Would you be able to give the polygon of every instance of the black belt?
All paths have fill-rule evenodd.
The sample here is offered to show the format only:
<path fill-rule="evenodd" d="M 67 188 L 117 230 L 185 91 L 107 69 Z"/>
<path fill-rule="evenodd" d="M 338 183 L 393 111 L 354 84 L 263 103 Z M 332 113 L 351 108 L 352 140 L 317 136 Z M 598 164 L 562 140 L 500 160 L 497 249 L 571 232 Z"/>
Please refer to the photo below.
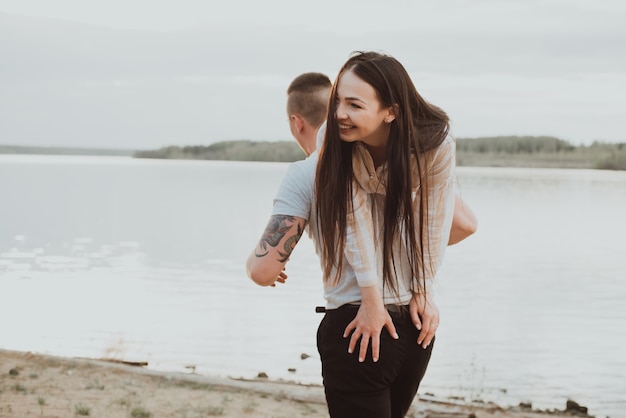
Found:
<path fill-rule="evenodd" d="M 406 306 L 401 305 L 389 304 L 384 306 L 388 311 L 392 312 L 397 313 L 401 312 Z M 323 306 L 316 306 L 315 308 L 315 312 L 318 313 L 325 313 L 327 309 Z M 357 306 L 359 305 L 354 305 Z"/>

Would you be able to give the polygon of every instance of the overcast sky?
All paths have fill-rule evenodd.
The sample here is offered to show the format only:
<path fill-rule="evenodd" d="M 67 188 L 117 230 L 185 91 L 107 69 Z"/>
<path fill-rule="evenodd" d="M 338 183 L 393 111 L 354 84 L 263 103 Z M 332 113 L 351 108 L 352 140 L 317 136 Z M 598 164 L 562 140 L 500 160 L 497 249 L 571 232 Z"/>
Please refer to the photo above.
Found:
<path fill-rule="evenodd" d="M 352 50 L 376 50 L 392 54 L 405 65 L 422 96 L 448 111 L 457 137 L 508 135 L 552 135 L 575 143 L 626 142 L 624 128 L 626 117 L 626 2 L 619 0 L 435 0 L 427 1 L 319 0 L 311 3 L 292 0 L 171 0 L 118 0 L 96 1 L 74 0 L 0 0 L 0 144 L 73 146 L 147 149 L 170 145 L 194 145 L 234 139 L 285 140 L 290 138 L 285 111 L 285 90 L 291 79 L 304 71 L 323 71 L 333 78 Z"/>

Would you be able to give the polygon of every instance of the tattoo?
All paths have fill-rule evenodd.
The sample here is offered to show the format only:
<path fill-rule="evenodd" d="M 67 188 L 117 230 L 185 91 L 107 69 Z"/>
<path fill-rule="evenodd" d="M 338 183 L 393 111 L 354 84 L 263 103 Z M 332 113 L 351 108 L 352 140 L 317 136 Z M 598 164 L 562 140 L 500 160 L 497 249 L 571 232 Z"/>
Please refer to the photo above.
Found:
<path fill-rule="evenodd" d="M 255 251 L 255 256 L 258 258 L 263 257 L 269 253 L 268 245 L 272 247 L 277 247 L 281 241 L 292 228 L 295 222 L 295 218 L 293 216 L 281 215 L 275 215 L 271 217 L 258 246 L 263 252 Z M 295 247 L 301 236 L 303 231 L 301 226 L 296 223 L 297 228 L 296 233 L 285 241 L 283 248 L 284 252 L 278 251 L 278 254 L 281 256 L 278 261 L 283 262 L 287 261 L 291 253 Z"/>

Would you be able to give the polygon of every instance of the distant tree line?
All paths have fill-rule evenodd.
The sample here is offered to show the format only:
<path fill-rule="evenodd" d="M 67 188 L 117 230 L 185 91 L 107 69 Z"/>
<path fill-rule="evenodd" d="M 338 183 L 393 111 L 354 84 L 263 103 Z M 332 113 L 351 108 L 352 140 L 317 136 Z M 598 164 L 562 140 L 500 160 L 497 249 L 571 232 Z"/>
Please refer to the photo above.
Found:
<path fill-rule="evenodd" d="M 457 165 L 462 166 L 500 166 L 566 168 L 586 168 L 620 170 L 626 170 L 626 142 L 617 144 L 596 142 L 590 145 L 575 146 L 566 141 L 554 137 L 542 136 L 500 136 L 502 137 L 457 138 Z M 138 151 L 133 155 L 138 158 L 156 158 L 255 161 L 291 162 L 303 159 L 305 155 L 294 141 L 282 141 L 274 142 L 239 140 L 219 142 L 206 146 L 171 146 L 149 151 Z"/>
<path fill-rule="evenodd" d="M 584 168 L 618 170 L 626 170 L 626 143 L 609 143 L 595 142 L 590 145 L 581 145 L 575 146 L 566 141 L 554 137 L 540 136 L 503 136 L 499 137 L 465 138 L 457 138 L 457 165 L 462 166 L 507 166 L 530 167 L 563 168 Z"/>
<path fill-rule="evenodd" d="M 557 138 L 544 136 L 535 137 L 533 136 L 503 136 L 501 137 L 463 138 L 457 139 L 457 152 L 490 153 L 523 154 L 544 153 L 557 153 L 574 151 L 576 147 L 565 141 Z"/>
<path fill-rule="evenodd" d="M 239 140 L 237 141 L 229 141 L 219 142 L 206 146 L 170 146 L 151 151 L 138 151 L 133 155 L 138 158 L 158 158 L 181 159 L 222 160 L 254 161 L 275 162 L 291 162 L 304 159 L 304 153 L 294 141 L 279 141 L 275 142 L 259 141 Z"/>

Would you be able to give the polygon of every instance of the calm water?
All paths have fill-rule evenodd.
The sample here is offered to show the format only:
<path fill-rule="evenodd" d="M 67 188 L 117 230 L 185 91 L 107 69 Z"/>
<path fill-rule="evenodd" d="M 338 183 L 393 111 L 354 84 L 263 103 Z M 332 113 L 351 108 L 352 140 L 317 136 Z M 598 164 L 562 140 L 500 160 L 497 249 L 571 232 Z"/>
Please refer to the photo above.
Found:
<path fill-rule="evenodd" d="M 183 371 L 193 364 L 197 373 L 250 378 L 264 370 L 271 378 L 321 384 L 319 361 L 314 338 L 320 316 L 313 307 L 322 304 L 320 269 L 308 237 L 302 240 L 288 265 L 289 283 L 276 288 L 258 288 L 244 276 L 244 262 L 265 226 L 275 191 L 288 165 L 261 163 L 158 161 L 111 157 L 0 156 L 0 347 L 69 356 L 108 357 L 147 361 L 153 369 Z M 433 358 L 420 392 L 494 401 L 504 405 L 532 402 L 535 407 L 563 409 L 568 397 L 588 407 L 595 416 L 626 417 L 626 245 L 626 172 L 477 168 L 458 168 L 462 193 L 479 217 L 479 233 L 449 250 L 436 289 L 442 316 Z M 302 352 L 312 356 L 302 361 Z"/>

